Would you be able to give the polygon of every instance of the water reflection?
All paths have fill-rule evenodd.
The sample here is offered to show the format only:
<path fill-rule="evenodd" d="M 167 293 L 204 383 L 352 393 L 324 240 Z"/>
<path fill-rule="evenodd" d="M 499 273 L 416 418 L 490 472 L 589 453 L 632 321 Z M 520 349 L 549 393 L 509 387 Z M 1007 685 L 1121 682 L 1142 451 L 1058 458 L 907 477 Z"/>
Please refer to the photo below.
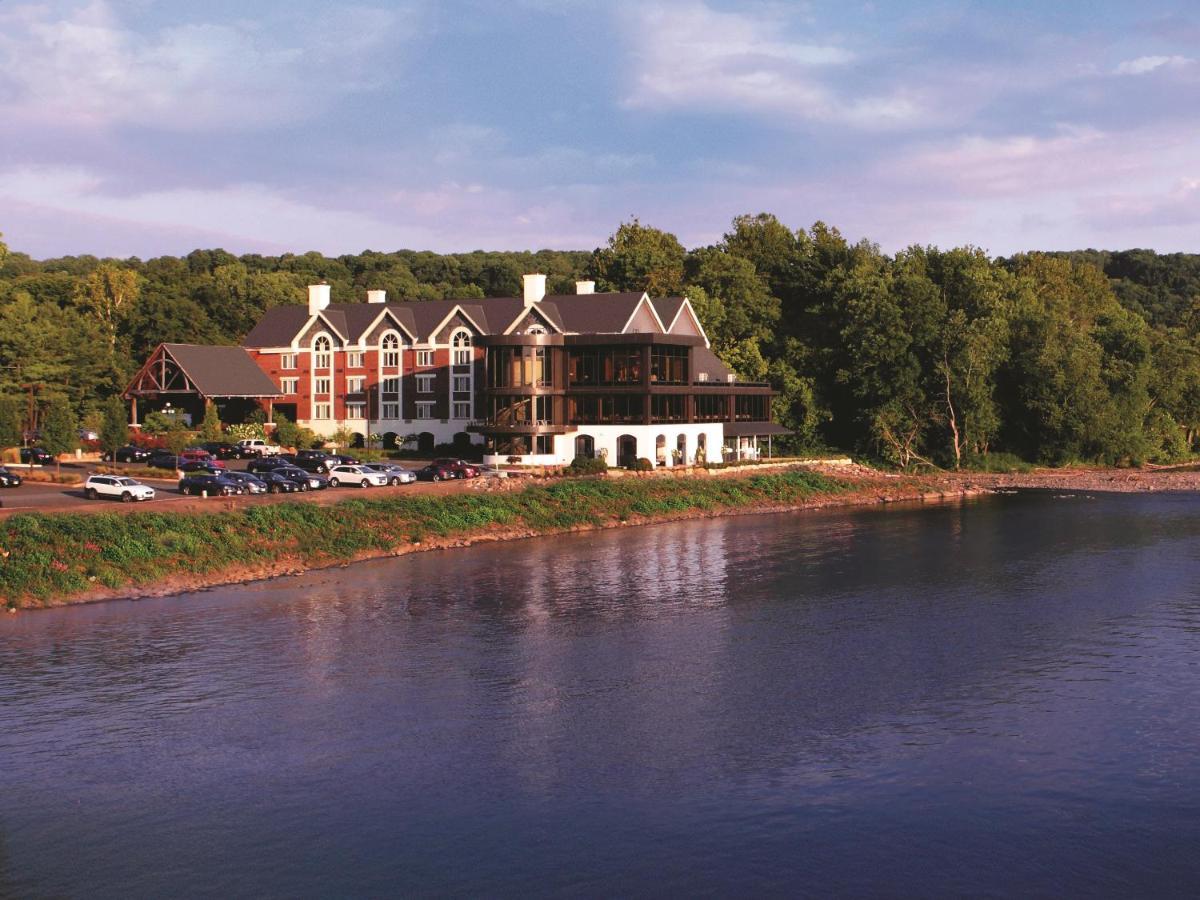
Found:
<path fill-rule="evenodd" d="M 1196 502 L 1189 497 L 1058 498 L 1034 495 L 934 508 L 724 519 L 431 553 L 189 597 L 20 616 L 0 624 L 0 820 L 8 829 L 7 869 L 40 894 L 214 894 L 543 893 L 745 892 L 906 893 L 1162 891 L 1200 873 L 1183 847 L 1199 838 L 1194 665 L 1200 621 Z M 69 866 L 50 848 L 72 847 Z"/>

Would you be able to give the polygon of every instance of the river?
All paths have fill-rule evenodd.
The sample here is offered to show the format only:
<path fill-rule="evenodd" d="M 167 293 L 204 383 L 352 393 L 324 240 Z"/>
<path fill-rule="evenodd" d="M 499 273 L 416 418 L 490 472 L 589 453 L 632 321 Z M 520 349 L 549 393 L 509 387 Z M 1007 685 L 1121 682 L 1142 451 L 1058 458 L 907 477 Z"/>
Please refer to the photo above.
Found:
<path fill-rule="evenodd" d="M 436 552 L 191 595 L 6 616 L 0 622 L 0 897 L 185 897 L 845 895 L 1188 896 L 1200 879 L 1200 495 L 1058 495 L 1031 493 L 945 506 L 844 510 L 706 520 Z"/>

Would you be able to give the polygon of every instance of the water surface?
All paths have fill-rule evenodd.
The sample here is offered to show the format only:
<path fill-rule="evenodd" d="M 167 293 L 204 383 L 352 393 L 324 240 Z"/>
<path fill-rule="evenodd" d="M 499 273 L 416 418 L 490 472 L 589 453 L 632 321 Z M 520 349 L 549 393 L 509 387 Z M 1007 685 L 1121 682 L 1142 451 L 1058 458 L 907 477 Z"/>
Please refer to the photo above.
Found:
<path fill-rule="evenodd" d="M 0 621 L 0 897 L 515 895 L 1193 895 L 1200 875 L 1200 668 L 1200 499 L 1189 495 L 1072 497 L 1026 493 L 957 506 L 755 516 L 549 538 L 388 560 L 235 589 L 6 617 Z"/>

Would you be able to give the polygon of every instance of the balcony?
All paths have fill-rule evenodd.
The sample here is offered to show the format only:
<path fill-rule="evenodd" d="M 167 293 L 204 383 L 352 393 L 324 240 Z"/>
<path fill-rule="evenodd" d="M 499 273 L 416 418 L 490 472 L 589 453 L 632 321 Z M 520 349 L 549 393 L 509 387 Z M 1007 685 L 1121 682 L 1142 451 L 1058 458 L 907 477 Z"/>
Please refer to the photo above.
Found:
<path fill-rule="evenodd" d="M 577 430 L 575 426 L 562 423 L 556 423 L 549 420 L 535 420 L 513 421 L 498 423 L 487 420 L 472 420 L 466 427 L 467 432 L 498 435 L 537 434 L 565 434 Z"/>

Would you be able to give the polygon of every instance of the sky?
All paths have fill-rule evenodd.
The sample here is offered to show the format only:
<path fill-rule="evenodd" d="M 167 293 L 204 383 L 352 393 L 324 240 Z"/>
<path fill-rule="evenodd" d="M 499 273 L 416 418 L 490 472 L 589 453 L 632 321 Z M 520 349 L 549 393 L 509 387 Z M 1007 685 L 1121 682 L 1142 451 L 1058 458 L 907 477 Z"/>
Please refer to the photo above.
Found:
<path fill-rule="evenodd" d="M 997 255 L 1035 249 L 1130 248 L 1200 252 L 1200 3 L 1143 1 L 720 2 L 716 0 L 419 0 L 336 4 L 311 0 L 0 0 L 0 231 L 10 248 L 40 258 L 71 254 L 146 258 L 217 246 L 236 253 L 352 253 L 364 250 L 593 249 L 630 217 L 675 233 L 688 248 L 719 242 L 736 215 L 767 211 L 797 230 L 820 220 L 892 252 L 912 244 L 975 245 Z"/>

